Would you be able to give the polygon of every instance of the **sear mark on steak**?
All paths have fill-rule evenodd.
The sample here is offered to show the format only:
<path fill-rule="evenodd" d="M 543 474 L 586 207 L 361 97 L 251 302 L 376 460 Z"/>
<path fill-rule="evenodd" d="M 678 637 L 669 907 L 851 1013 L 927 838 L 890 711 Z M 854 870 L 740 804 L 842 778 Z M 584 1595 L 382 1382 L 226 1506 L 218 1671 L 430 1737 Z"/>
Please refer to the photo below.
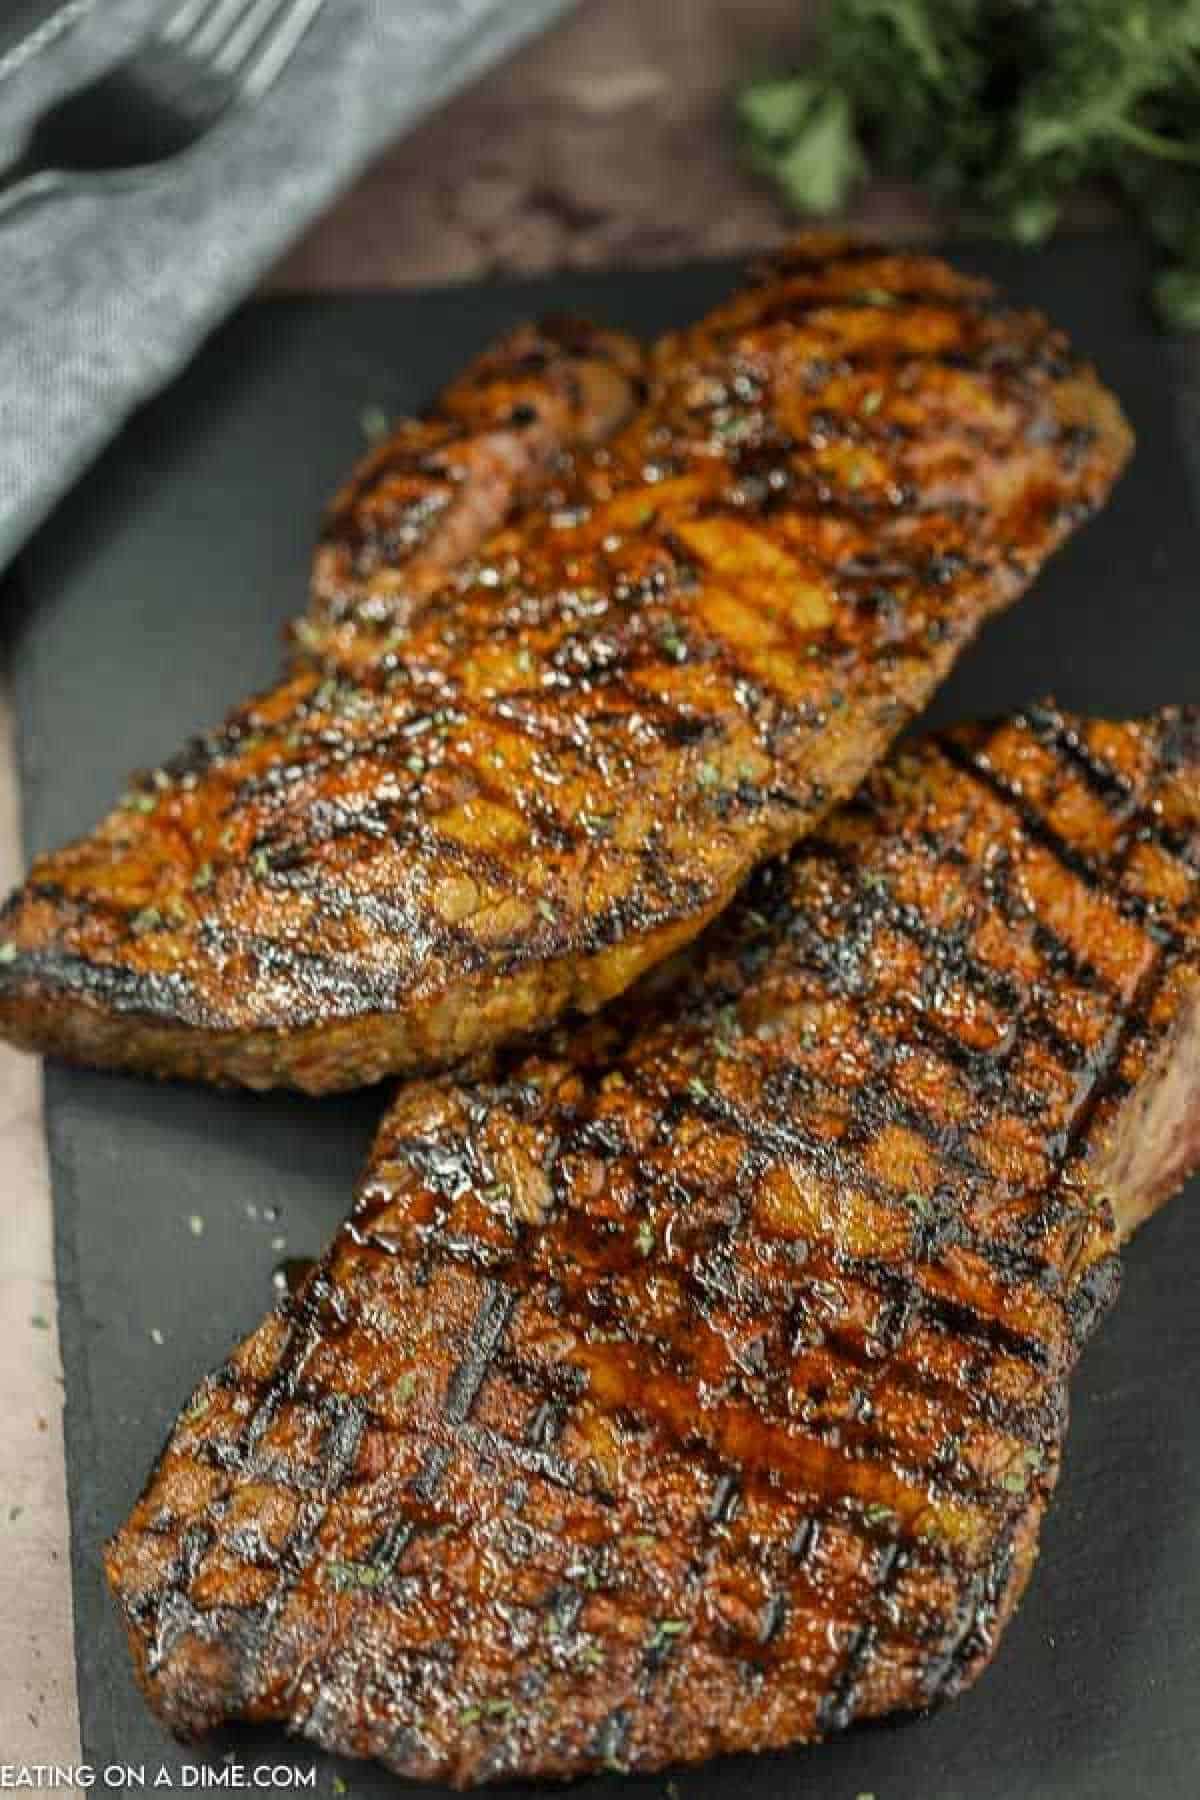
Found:
<path fill-rule="evenodd" d="M 991 289 L 926 256 L 871 253 L 815 236 L 763 279 L 651 353 L 647 404 L 606 444 L 571 458 L 565 481 L 518 511 L 453 577 L 394 618 L 351 586 L 347 618 L 321 598 L 340 578 L 319 569 L 317 614 L 305 621 L 309 652 L 283 681 L 136 789 L 91 837 L 40 859 L 1 919 L 0 1029 L 17 1042 L 90 1062 L 316 1092 L 461 1061 L 549 1023 L 571 1006 L 593 1011 L 696 934 L 725 905 L 756 863 L 789 847 L 855 786 L 941 679 L 987 615 L 1021 593 L 1046 555 L 1105 497 L 1130 445 L 1117 404 L 1040 316 L 1003 307 Z M 356 487 L 334 518 L 357 517 Z"/>
<path fill-rule="evenodd" d="M 1060 1460 L 1071 1368 L 1117 1286 L 1119 1232 L 1195 1158 L 1200 1068 L 1191 1052 L 1200 980 L 1200 755 L 1172 753 L 1192 715 L 1165 714 L 1140 724 L 1078 723 L 1048 708 L 900 748 L 813 840 L 763 871 L 693 951 L 587 1024 L 501 1062 L 488 1082 L 426 1081 L 403 1089 L 382 1126 L 352 1214 L 311 1276 L 197 1391 L 106 1563 L 147 1699 L 175 1732 L 196 1735 L 228 1719 L 282 1721 L 311 1741 L 423 1779 L 457 1783 L 635 1769 L 793 1743 L 956 1694 L 984 1668 L 1028 1577 Z M 1178 1129 L 1128 1148 L 1162 1107 Z"/>
<path fill-rule="evenodd" d="M 535 498 L 549 482 L 566 480 L 574 451 L 610 437 L 643 396 L 643 353 L 633 340 L 573 318 L 554 318 L 515 329 L 473 362 L 443 393 L 428 418 L 404 421 L 364 458 L 332 503 L 314 562 L 311 612 L 295 629 L 301 648 L 327 650 L 364 630 L 371 634 L 403 625 L 417 605 L 447 582 L 488 536 L 504 524 L 518 504 Z"/>

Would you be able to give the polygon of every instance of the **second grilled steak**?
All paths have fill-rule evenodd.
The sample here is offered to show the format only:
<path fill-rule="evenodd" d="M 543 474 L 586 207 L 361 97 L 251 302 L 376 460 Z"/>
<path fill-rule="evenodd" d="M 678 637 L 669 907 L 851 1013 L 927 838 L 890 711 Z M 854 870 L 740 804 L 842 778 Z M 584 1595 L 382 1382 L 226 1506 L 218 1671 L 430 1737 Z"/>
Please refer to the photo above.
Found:
<path fill-rule="evenodd" d="M 790 845 L 856 785 L 990 613 L 1020 592 L 1055 545 L 1104 498 L 1130 444 L 1118 407 L 1052 328 L 929 257 L 885 255 L 809 238 L 754 286 L 653 353 L 648 403 L 610 444 L 581 459 L 566 481 L 397 624 L 356 606 L 348 635 L 318 611 L 313 660 L 134 790 L 90 838 L 39 860 L 3 918 L 0 1029 L 20 1043 L 101 1064 L 319 1091 L 458 1060 L 548 1023 L 570 1006 L 595 1009 L 703 927 L 760 860 Z"/>
<path fill-rule="evenodd" d="M 381 1130 L 352 1215 L 307 1282 L 196 1393 L 107 1563 L 147 1700 L 175 1731 L 193 1735 L 230 1719 L 283 1721 L 310 1740 L 423 1779 L 456 1782 L 639 1768 L 791 1743 L 954 1695 L 983 1669 L 1029 1574 L 1063 1443 L 1071 1367 L 1116 1286 L 1118 1231 L 1181 1179 L 1200 1151 L 1200 715 L 1169 713 L 1141 725 L 1080 724 L 1043 709 L 991 730 L 966 730 L 898 752 L 791 862 L 764 870 L 676 975 L 483 1084 L 420 1083 L 403 1090 Z"/>

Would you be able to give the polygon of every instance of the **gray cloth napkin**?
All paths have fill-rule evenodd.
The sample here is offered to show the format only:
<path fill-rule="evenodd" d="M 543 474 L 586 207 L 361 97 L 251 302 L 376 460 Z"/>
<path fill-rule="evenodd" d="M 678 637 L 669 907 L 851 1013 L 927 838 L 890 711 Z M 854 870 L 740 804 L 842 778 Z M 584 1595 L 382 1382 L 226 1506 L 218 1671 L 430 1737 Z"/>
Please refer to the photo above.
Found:
<path fill-rule="evenodd" d="M 200 146 L 122 191 L 80 186 L 0 220 L 0 569 L 137 404 L 163 384 L 287 246 L 385 143 L 566 7 L 570 0 L 328 0 L 288 68 L 266 98 L 229 118 Z M 25 127 L 48 100 L 99 71 L 170 9 L 170 0 L 98 0 L 96 7 L 41 55 L 32 57 L 0 88 L 0 158 L 16 153 Z"/>

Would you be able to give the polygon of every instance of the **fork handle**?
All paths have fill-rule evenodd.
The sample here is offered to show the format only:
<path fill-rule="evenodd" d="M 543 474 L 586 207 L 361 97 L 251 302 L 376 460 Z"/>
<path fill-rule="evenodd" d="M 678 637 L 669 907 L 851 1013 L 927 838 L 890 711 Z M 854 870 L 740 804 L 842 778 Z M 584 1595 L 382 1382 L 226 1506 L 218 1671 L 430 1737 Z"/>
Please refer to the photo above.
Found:
<path fill-rule="evenodd" d="M 4 221 L 25 206 L 48 196 L 60 188 L 66 178 L 62 171 L 47 167 L 31 154 L 27 153 L 0 173 L 0 221 Z"/>

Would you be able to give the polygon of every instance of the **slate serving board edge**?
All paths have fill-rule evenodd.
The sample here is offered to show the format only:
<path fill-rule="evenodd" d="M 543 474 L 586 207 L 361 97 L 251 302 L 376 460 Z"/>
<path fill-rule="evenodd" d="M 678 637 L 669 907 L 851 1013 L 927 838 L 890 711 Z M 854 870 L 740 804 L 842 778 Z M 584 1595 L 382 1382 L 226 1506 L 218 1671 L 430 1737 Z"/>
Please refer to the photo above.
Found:
<path fill-rule="evenodd" d="M 227 325 L 173 390 L 144 411 L 34 542 L 7 594 L 27 839 L 36 848 L 87 825 L 133 763 L 153 760 L 272 668 L 276 655 L 271 623 L 293 608 L 319 503 L 359 445 L 355 401 L 411 407 L 501 325 L 528 312 L 576 305 L 650 329 L 694 313 L 728 285 L 729 271 L 708 269 L 575 277 L 486 289 L 259 304 Z M 55 1203 L 80 1694 L 87 1754 L 97 1761 L 140 1754 L 181 1766 L 220 1759 L 235 1743 L 242 1757 L 289 1755 L 276 1733 L 232 1737 L 203 1752 L 177 1752 L 150 1721 L 134 1691 L 98 1566 L 97 1545 L 125 1509 L 187 1388 L 269 1304 L 269 1258 L 217 1177 L 286 1193 L 314 1250 L 340 1214 L 383 1096 L 359 1096 L 343 1107 L 212 1094 L 49 1068 L 45 1104 Z M 1024 260 L 986 249 L 968 251 L 1077 330 L 1138 415 L 1143 446 L 1128 490 L 1043 579 L 1045 603 L 1000 621 L 938 702 L 939 717 L 963 716 L 990 694 L 1002 705 L 1050 685 L 1005 689 L 1014 667 L 1043 669 L 1069 702 L 1127 709 L 1200 695 L 1178 691 L 1195 670 L 1195 617 L 1181 614 L 1180 566 L 1195 568 L 1197 471 L 1182 472 L 1195 443 L 1197 362 L 1190 348 L 1151 338 L 1136 300 L 1141 264 L 1129 251 L 1088 241 Z M 1163 1534 L 1180 1521 L 1200 1466 L 1200 1446 L 1133 1313 L 1123 1336 L 1120 1311 L 1085 1360 L 1077 1387 L 1084 1418 L 1068 1449 L 1068 1471 L 1046 1535 L 1045 1567 L 982 1687 L 933 1721 L 860 1733 L 818 1752 L 712 1765 L 680 1778 L 687 1796 L 734 1794 L 751 1782 L 760 1800 L 800 1788 L 815 1797 L 878 1791 L 881 1800 L 961 1792 L 1057 1796 L 1125 1794 L 1137 1768 L 1143 1793 L 1190 1797 L 1200 1728 L 1172 1732 L 1170 1695 L 1155 1712 L 1155 1738 L 1109 1739 L 1121 1692 L 1096 1711 L 1081 1689 L 1052 1721 L 1075 1720 L 1080 1741 L 1049 1747 L 1030 1734 L 1029 1706 L 997 1736 L 1005 1695 L 1023 1692 L 1021 1656 L 1047 1676 L 1041 1632 L 1079 1630 L 1078 1616 L 1042 1604 L 1087 1548 L 1070 1538 L 1068 1510 L 1090 1494 L 1097 1445 L 1087 1395 L 1117 1382 L 1118 1349 L 1193 1483 L 1163 1495 Z M 174 1247 L 165 1207 L 184 1213 L 198 1180 L 186 1157 L 199 1135 L 209 1148 L 198 1187 L 223 1214 L 187 1268 L 186 1322 L 196 1315 L 198 1344 L 175 1342 L 156 1359 L 137 1311 L 153 1265 L 169 1278 Z M 1127 1282 L 1174 1332 L 1180 1388 L 1200 1378 L 1200 1331 L 1169 1311 L 1200 1242 L 1184 1200 L 1134 1245 Z M 1076 630 L 1084 586 L 1104 609 L 1133 577 L 1144 609 L 1159 595 L 1171 628 L 1154 653 L 1130 641 L 1124 655 Z M 260 615 L 204 618 L 188 676 L 169 665 L 172 642 L 191 633 L 224 555 L 229 574 L 261 598 Z M 120 1245 L 104 1245 L 103 1221 L 119 1236 L 121 1188 L 147 1184 L 126 1215 L 141 1224 L 147 1279 L 121 1287 Z M 357 1794 L 395 1791 L 381 1771 L 343 1764 L 339 1773 Z M 158 696 L 145 688 L 144 633 L 169 657 Z M 184 622 L 157 619 L 165 566 Z M 1200 1676 L 1200 1639 L 1193 1627 L 1186 1647 L 1184 1691 Z M 1114 1672 L 1086 1642 L 1081 1666 L 1097 1679 Z M 103 1313 L 119 1290 L 130 1314 L 117 1331 Z M 1132 1407 L 1114 1414 L 1116 1435 L 1138 1426 Z M 1200 1567 L 1174 1586 L 1200 1598 Z M 1128 1579 L 1150 1580 L 1154 1544 Z M 232 535 L 225 547 L 205 543 L 214 523 Z M 1143 569 L 1160 536 L 1165 564 Z M 334 1765 L 320 1758 L 322 1790 L 330 1790 Z M 308 391 L 315 356 L 322 378 Z M 1146 526 L 1160 507 L 1161 534 Z"/>

